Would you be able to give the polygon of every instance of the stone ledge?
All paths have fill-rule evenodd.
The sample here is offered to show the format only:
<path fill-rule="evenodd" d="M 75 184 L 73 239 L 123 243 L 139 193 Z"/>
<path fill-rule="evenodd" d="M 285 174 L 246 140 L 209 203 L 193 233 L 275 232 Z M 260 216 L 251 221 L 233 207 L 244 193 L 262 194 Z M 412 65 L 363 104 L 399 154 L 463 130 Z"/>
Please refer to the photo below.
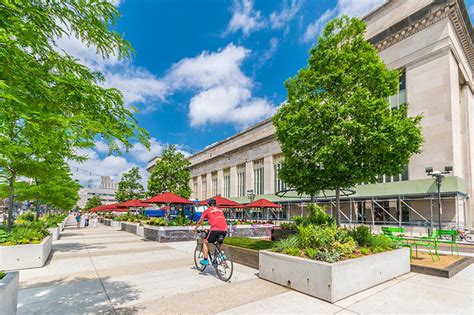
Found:
<path fill-rule="evenodd" d="M 411 272 L 446 278 L 450 278 L 459 272 L 466 268 L 471 264 L 474 263 L 474 257 L 465 257 L 444 268 L 437 268 L 429 266 L 423 266 L 411 264 Z"/>

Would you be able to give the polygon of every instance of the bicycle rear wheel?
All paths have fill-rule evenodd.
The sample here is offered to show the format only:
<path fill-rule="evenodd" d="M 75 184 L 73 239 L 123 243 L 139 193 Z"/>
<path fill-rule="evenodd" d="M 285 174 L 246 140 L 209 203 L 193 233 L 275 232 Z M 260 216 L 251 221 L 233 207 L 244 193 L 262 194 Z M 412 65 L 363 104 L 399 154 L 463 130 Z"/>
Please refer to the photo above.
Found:
<path fill-rule="evenodd" d="M 194 260 L 197 271 L 198 270 L 201 272 L 205 270 L 207 266 L 205 265 L 201 265 L 200 262 L 204 257 L 202 250 L 203 246 L 201 245 L 197 245 L 194 252 Z"/>
<path fill-rule="evenodd" d="M 218 278 L 222 280 L 223 281 L 229 281 L 232 276 L 233 272 L 233 262 L 230 253 L 224 249 L 220 249 L 217 254 L 218 254 L 216 258 L 218 264 L 214 265 Z"/>
<path fill-rule="evenodd" d="M 464 240 L 465 240 L 470 243 L 474 243 L 474 233 L 466 233 L 464 236 Z"/>

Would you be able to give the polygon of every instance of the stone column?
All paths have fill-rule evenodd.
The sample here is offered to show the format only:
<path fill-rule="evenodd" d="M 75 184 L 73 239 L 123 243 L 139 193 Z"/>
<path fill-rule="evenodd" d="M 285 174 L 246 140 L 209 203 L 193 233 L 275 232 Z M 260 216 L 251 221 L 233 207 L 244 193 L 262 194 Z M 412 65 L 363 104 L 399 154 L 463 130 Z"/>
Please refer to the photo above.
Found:
<path fill-rule="evenodd" d="M 237 165 L 236 167 L 235 165 L 230 167 L 230 196 L 233 197 L 237 197 Z"/>
<path fill-rule="evenodd" d="M 223 170 L 221 169 L 217 171 L 217 194 L 223 196 L 224 194 L 223 182 L 224 182 Z"/>
<path fill-rule="evenodd" d="M 274 193 L 274 186 L 273 177 L 274 179 L 273 170 L 273 156 L 269 155 L 271 156 L 268 156 L 264 157 L 264 194 L 269 194 Z"/>
<path fill-rule="evenodd" d="M 195 200 L 196 196 L 196 192 L 194 191 L 194 187 L 193 183 L 194 183 L 192 176 L 191 179 L 190 179 L 188 184 L 192 192 L 191 194 L 191 198 L 194 198 Z"/>
<path fill-rule="evenodd" d="M 212 173 L 207 173 L 207 196 L 204 197 L 207 198 L 213 197 L 212 194 Z"/>
<path fill-rule="evenodd" d="M 202 178 L 200 174 L 198 177 L 197 175 L 197 184 L 198 182 L 197 186 L 196 199 L 200 200 L 205 199 L 202 196 Z"/>
<path fill-rule="evenodd" d="M 254 184 L 254 180 L 253 165 L 253 161 L 247 161 L 245 165 L 245 173 L 246 178 L 245 179 L 246 191 L 253 189 L 255 193 Z"/>

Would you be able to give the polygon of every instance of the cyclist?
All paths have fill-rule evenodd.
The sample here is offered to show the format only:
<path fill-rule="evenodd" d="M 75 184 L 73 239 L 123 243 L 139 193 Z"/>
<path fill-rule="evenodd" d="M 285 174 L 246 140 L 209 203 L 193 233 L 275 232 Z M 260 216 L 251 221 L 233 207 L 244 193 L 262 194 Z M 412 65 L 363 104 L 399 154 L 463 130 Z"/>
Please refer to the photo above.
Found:
<path fill-rule="evenodd" d="M 205 266 L 209 265 L 208 254 L 208 243 L 215 243 L 217 239 L 221 236 L 225 237 L 227 233 L 227 222 L 223 212 L 220 208 L 216 206 L 216 199 L 210 198 L 207 203 L 209 207 L 203 212 L 200 219 L 196 224 L 195 229 L 202 225 L 205 219 L 207 219 L 211 227 L 207 235 L 203 241 L 203 251 L 204 259 L 200 260 L 200 264 Z"/>

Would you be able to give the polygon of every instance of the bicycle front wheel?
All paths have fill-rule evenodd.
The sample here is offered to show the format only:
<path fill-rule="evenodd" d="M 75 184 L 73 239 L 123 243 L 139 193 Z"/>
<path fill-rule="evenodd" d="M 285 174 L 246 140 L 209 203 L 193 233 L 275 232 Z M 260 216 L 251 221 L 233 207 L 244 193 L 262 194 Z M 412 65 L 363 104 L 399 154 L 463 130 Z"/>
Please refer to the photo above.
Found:
<path fill-rule="evenodd" d="M 224 249 L 221 249 L 219 254 L 217 258 L 216 256 L 217 263 L 215 266 L 216 273 L 219 279 L 223 281 L 229 281 L 232 276 L 233 272 L 233 262 L 230 253 Z"/>
<path fill-rule="evenodd" d="M 203 246 L 201 245 L 197 245 L 194 252 L 194 260 L 197 271 L 198 270 L 201 272 L 205 270 L 206 269 L 206 265 L 201 265 L 200 261 L 205 258 L 204 257 L 202 250 Z"/>

